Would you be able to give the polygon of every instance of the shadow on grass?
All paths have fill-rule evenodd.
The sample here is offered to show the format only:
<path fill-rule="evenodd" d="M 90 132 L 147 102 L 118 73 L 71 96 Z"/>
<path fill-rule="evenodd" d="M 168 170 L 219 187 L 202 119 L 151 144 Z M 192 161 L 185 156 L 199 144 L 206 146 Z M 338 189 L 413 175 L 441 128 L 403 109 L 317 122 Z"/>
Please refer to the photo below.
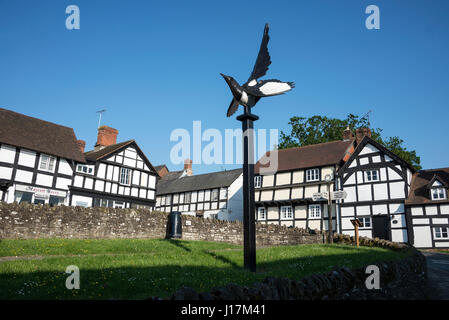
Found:
<path fill-rule="evenodd" d="M 168 243 L 172 244 L 188 252 L 189 252 L 193 251 L 188 247 L 184 245 L 182 240 L 169 239 L 165 239 L 164 241 L 168 241 Z"/>
<path fill-rule="evenodd" d="M 239 268 L 239 265 L 233 261 L 226 257 L 215 253 L 215 252 L 210 251 L 206 250 L 203 250 L 203 254 L 204 253 L 220 261 L 230 265 L 231 267 L 235 268 Z"/>
<path fill-rule="evenodd" d="M 200 292 L 208 291 L 215 287 L 233 283 L 244 285 L 251 285 L 255 282 L 262 281 L 266 276 L 283 277 L 298 280 L 308 275 L 330 271 L 333 266 L 356 268 L 386 260 L 391 260 L 404 256 L 395 253 L 377 254 L 370 251 L 347 254 L 339 254 L 301 257 L 263 261 L 257 264 L 258 272 L 254 273 L 244 270 L 236 262 L 243 258 L 241 254 L 218 255 L 210 251 L 203 251 L 212 258 L 202 265 L 193 258 L 178 265 L 174 263 L 148 261 L 149 266 L 128 266 L 117 268 L 96 268 L 92 264 L 92 260 L 88 263 L 83 262 L 83 258 L 52 260 L 54 271 L 38 271 L 25 273 L 19 269 L 15 272 L 4 272 L 13 268 L 12 264 L 8 269 L 0 267 L 0 299 L 134 299 L 144 299 L 151 296 L 168 297 L 181 287 L 186 286 L 191 287 Z M 69 275 L 64 273 L 65 269 L 68 264 L 78 265 L 80 272 L 80 290 L 68 290 L 65 286 L 65 281 Z M 33 269 L 42 269 L 41 261 L 33 261 Z M 98 266 L 105 265 L 99 256 Z"/>

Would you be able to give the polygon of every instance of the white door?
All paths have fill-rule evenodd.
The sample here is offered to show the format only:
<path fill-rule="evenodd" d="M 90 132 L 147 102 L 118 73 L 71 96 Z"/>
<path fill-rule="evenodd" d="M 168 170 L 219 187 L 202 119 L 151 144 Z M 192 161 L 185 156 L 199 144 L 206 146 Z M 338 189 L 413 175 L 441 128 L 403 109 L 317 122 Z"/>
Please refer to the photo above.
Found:
<path fill-rule="evenodd" d="M 414 228 L 413 226 L 414 236 L 414 246 L 418 248 L 428 248 L 432 247 L 431 229 L 430 226 L 418 226 L 420 227 L 415 226 Z"/>

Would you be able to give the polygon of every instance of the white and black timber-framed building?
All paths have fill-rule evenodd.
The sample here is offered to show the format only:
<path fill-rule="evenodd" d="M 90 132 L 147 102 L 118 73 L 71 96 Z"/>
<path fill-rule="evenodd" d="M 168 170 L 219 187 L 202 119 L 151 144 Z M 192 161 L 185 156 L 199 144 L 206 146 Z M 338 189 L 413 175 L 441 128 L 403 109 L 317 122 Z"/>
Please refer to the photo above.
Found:
<path fill-rule="evenodd" d="M 132 208 L 144 207 L 149 209 L 154 208 L 156 192 L 156 182 L 158 174 L 150 162 L 134 140 L 116 143 L 118 131 L 107 126 L 100 126 L 98 130 L 97 142 L 94 150 L 84 153 L 86 163 L 77 163 L 74 174 L 73 181 L 70 187 L 70 205 L 74 206 L 95 207 Z"/>
<path fill-rule="evenodd" d="M 405 211 L 405 201 L 409 194 L 412 176 L 415 171 L 413 167 L 383 146 L 372 139 L 369 129 L 365 132 L 359 133 L 354 151 L 341 167 L 338 172 L 338 190 L 343 190 L 347 193 L 347 197 L 339 202 L 337 206 L 340 227 L 339 232 L 353 236 L 355 231 L 350 219 L 358 218 L 363 225 L 359 230 L 359 235 L 374 238 L 380 238 L 398 242 L 408 242 L 408 218 Z"/>
<path fill-rule="evenodd" d="M 73 129 L 4 109 L 0 108 L 0 188 L 0 200 L 10 203 L 15 202 L 27 202 L 36 204 L 69 205 L 69 188 L 72 182 L 76 164 L 85 164 L 85 159 L 78 146 L 76 137 Z"/>
<path fill-rule="evenodd" d="M 410 194 L 408 198 L 405 202 L 406 211 L 410 221 L 409 234 L 409 242 L 417 248 L 449 248 L 449 200 L 448 196 L 449 180 L 449 168 L 422 170 L 414 174 L 412 180 Z"/>
<path fill-rule="evenodd" d="M 184 171 L 178 171 L 171 174 L 167 174 L 158 181 L 157 187 L 156 210 L 165 212 L 178 211 L 185 215 L 191 215 L 222 220 L 243 220 L 243 195 L 242 190 L 243 180 L 242 169 L 223 171 L 197 175 L 193 175 L 191 169 L 191 161 L 186 161 Z"/>
<path fill-rule="evenodd" d="M 366 128 L 358 128 L 355 137 L 349 128 L 343 132 L 343 140 L 295 148 L 278 150 L 278 169 L 273 174 L 255 176 L 256 221 L 263 223 L 271 223 L 308 229 L 329 230 L 328 223 L 327 201 L 314 201 L 312 197 L 314 193 L 327 191 L 326 174 L 333 178 L 330 184 L 330 191 L 344 190 L 347 194 L 347 199 L 334 201 L 332 205 L 332 223 L 334 231 L 354 236 L 354 228 L 350 220 L 357 218 L 364 223 L 359 232 L 361 236 L 376 237 L 402 242 L 408 242 L 407 218 L 404 203 L 409 193 L 411 179 L 414 169 L 406 162 L 372 139 L 370 130 Z M 267 159 L 262 159 L 256 165 L 256 174 L 260 171 L 261 163 L 267 163 Z"/>
<path fill-rule="evenodd" d="M 276 172 L 260 175 L 262 163 L 268 163 L 268 153 L 255 164 L 255 187 L 256 219 L 257 223 L 269 223 L 301 228 L 323 230 L 328 228 L 327 202 L 312 200 L 313 193 L 327 191 L 328 186 L 325 180 L 326 175 L 330 175 L 332 179 L 330 186 L 331 191 L 335 190 L 336 173 L 344 157 L 353 150 L 353 140 L 346 140 L 330 142 L 300 147 L 277 150 L 278 154 L 277 158 L 278 164 Z M 336 230 L 335 208 L 332 213 L 334 230 Z"/>

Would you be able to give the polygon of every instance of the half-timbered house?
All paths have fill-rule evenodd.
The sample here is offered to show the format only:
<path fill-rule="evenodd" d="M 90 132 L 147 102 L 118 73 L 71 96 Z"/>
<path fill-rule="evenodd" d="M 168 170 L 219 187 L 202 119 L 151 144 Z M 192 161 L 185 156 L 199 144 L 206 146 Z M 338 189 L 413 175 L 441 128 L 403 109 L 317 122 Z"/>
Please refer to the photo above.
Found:
<path fill-rule="evenodd" d="M 348 196 L 343 200 L 339 200 L 337 212 L 339 218 L 340 232 L 354 236 L 354 227 L 350 220 L 357 218 L 363 223 L 359 231 L 360 236 L 374 237 L 400 242 L 408 242 L 407 227 L 407 221 L 404 203 L 409 194 L 411 179 L 415 170 L 405 161 L 383 146 L 372 139 L 369 128 L 365 135 L 356 137 L 356 148 L 349 158 L 341 167 L 338 172 L 338 190 L 344 190 Z"/>
<path fill-rule="evenodd" d="M 138 207 L 153 208 L 155 203 L 157 173 L 148 159 L 134 140 L 116 143 L 118 130 L 102 125 L 98 130 L 97 143 L 94 150 L 84 153 L 86 163 L 77 163 L 72 183 L 70 187 L 70 205 L 89 207 L 106 207 L 123 208 Z"/>
<path fill-rule="evenodd" d="M 256 220 L 260 223 L 267 223 L 321 230 L 328 229 L 328 210 L 326 202 L 313 200 L 313 193 L 327 192 L 328 186 L 326 177 L 331 179 L 329 186 L 331 192 L 335 190 L 336 173 L 344 157 L 353 150 L 353 139 L 344 140 L 286 149 L 277 150 L 277 167 L 275 172 L 262 175 L 264 165 L 269 163 L 270 152 L 268 153 L 255 164 L 255 188 Z M 336 231 L 335 207 L 332 209 L 333 227 Z"/>
<path fill-rule="evenodd" d="M 443 168 L 439 169 L 423 170 L 413 175 L 409 197 L 405 202 L 406 210 L 410 226 L 408 229 L 409 233 L 409 242 L 419 248 L 449 248 L 449 199 L 448 195 L 449 181 L 449 168 Z"/>
<path fill-rule="evenodd" d="M 68 205 L 69 201 L 68 194 L 76 164 L 85 165 L 85 158 L 79 149 L 76 137 L 72 128 L 67 127 L 45 121 L 8 110 L 0 108 L 0 200 L 8 202 L 27 202 L 37 204 L 45 204 L 56 205 L 63 204 Z"/>
<path fill-rule="evenodd" d="M 243 196 L 242 191 L 243 177 L 241 168 L 235 170 L 223 171 L 197 175 L 181 174 L 176 174 L 169 177 L 165 176 L 158 182 L 157 187 L 156 209 L 164 212 L 179 211 L 183 214 L 199 216 L 206 218 L 214 218 L 222 220 L 243 220 Z"/>

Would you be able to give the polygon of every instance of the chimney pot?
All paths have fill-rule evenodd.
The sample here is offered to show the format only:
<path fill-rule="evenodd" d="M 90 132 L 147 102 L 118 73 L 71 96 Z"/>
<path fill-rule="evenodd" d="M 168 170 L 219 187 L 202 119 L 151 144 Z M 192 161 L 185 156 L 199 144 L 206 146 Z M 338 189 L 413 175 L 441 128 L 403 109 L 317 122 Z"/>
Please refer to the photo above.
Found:
<path fill-rule="evenodd" d="M 103 149 L 105 147 L 116 144 L 117 140 L 118 130 L 115 129 L 104 125 L 98 128 L 97 142 L 95 146 L 95 151 Z"/>
<path fill-rule="evenodd" d="M 343 140 L 347 140 L 354 139 L 354 135 L 349 127 L 349 125 L 343 132 Z"/>
<path fill-rule="evenodd" d="M 184 160 L 184 171 L 187 173 L 185 174 L 191 176 L 193 174 L 192 167 L 192 160 L 188 158 Z"/>

